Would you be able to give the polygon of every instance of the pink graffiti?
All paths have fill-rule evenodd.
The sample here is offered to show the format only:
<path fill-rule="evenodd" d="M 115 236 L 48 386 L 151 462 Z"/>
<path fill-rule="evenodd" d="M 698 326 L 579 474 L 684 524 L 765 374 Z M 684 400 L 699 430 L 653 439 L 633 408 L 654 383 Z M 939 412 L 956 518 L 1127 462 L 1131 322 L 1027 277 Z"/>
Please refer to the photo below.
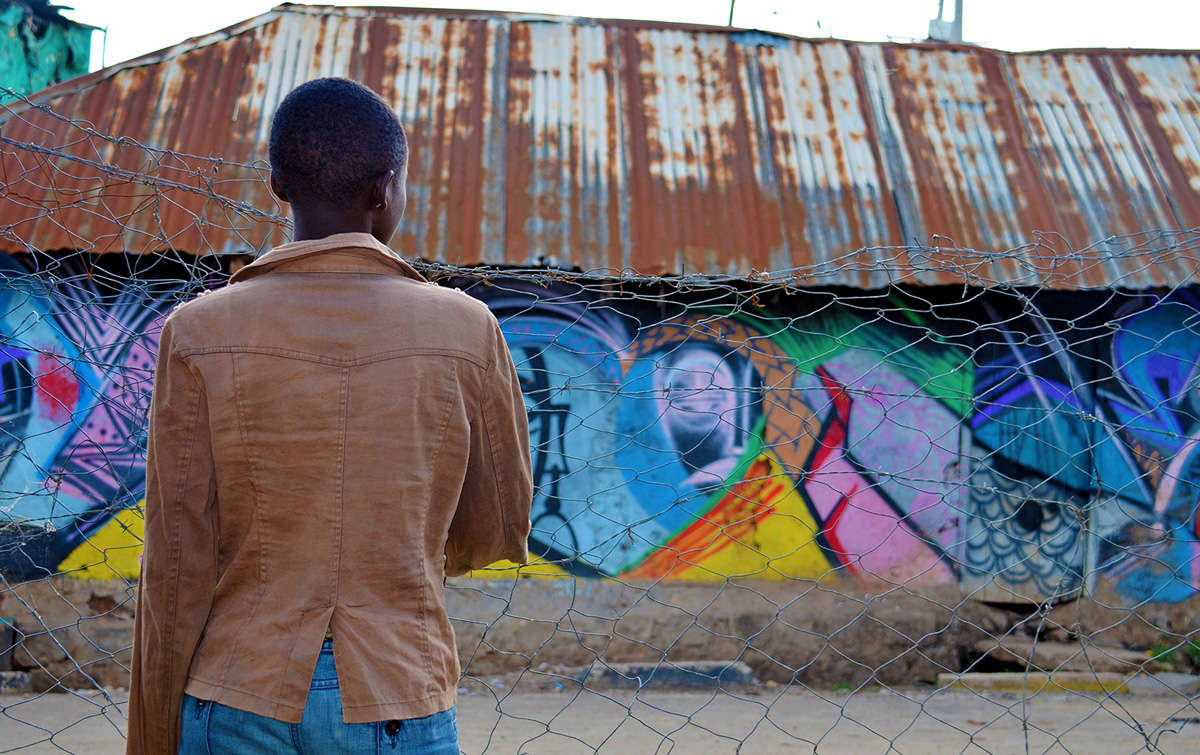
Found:
<path fill-rule="evenodd" d="M 937 583 L 954 582 L 954 574 L 929 546 L 904 522 L 870 482 L 847 460 L 844 449 L 849 421 L 850 400 L 844 389 L 819 367 L 817 371 L 833 400 L 834 413 L 819 441 L 805 489 L 823 525 L 822 532 L 831 550 L 857 575 L 899 584 L 914 582 Z"/>

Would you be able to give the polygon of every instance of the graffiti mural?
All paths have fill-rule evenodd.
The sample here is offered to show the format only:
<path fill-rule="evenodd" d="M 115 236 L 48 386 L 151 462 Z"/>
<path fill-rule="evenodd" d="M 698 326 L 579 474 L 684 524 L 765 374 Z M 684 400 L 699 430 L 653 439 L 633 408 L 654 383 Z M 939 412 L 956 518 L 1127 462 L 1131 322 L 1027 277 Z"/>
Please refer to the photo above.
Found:
<path fill-rule="evenodd" d="M 614 305 L 573 291 L 528 286 L 470 287 L 499 316 L 526 385 L 538 482 L 531 546 L 566 572 L 646 579 L 724 580 L 732 576 L 777 579 L 838 577 L 910 585 L 956 582 L 973 591 L 991 584 L 989 599 L 1071 597 L 1090 574 L 1108 576 L 1129 600 L 1180 601 L 1200 590 L 1195 447 L 1200 446 L 1197 305 L 1184 294 L 1168 301 L 1136 296 L 1119 305 L 1080 304 L 1109 336 L 1097 340 L 1093 328 L 1076 332 L 1021 304 L 1021 314 L 1002 316 L 989 306 L 973 313 L 973 329 L 943 336 L 918 316 L 889 319 L 835 305 L 805 319 L 730 307 Z"/>
<path fill-rule="evenodd" d="M 901 583 L 954 581 L 959 567 L 959 527 L 952 479 L 959 455 L 959 425 L 972 394 L 968 355 L 946 344 L 909 344 L 894 327 L 863 328 L 844 312 L 820 317 L 820 330 L 799 330 L 769 316 L 677 306 L 671 314 L 589 306 L 585 300 L 514 286 L 475 290 L 497 314 L 526 385 L 538 487 L 533 513 L 532 549 L 567 570 L 632 578 L 722 580 L 734 575 L 774 579 L 843 576 Z"/>
<path fill-rule="evenodd" d="M 633 296 L 603 287 L 512 279 L 447 281 L 486 302 L 497 317 L 517 366 L 529 416 L 536 483 L 530 547 L 539 562 L 522 573 L 636 580 L 829 579 L 921 587 L 954 584 L 992 598 L 1069 598 L 1094 579 L 1108 579 L 1129 600 L 1181 601 L 1200 591 L 1200 304 L 1189 291 L 1164 299 L 1132 294 L 1100 300 L 1085 293 L 1044 308 L 992 291 L 975 303 L 946 298 L 940 310 L 913 305 L 903 292 L 848 297 L 813 291 L 767 304 L 729 292 L 707 298 L 687 293 Z M 144 477 L 145 418 L 158 331 L 165 313 L 182 295 L 179 283 L 104 285 L 29 273 L 7 257 L 0 262 L 3 343 L 0 347 L 0 486 L 0 569 L 21 579 L 65 571 L 81 577 L 137 576 Z"/>
<path fill-rule="evenodd" d="M 53 275 L 33 275 L 10 258 L 0 254 L 0 379 L 3 383 L 3 437 L 0 444 L 0 569 L 25 579 L 64 571 L 82 577 L 136 576 L 140 554 L 141 519 L 136 510 L 144 493 L 146 417 L 159 331 L 167 309 L 178 301 L 173 294 L 181 285 L 140 282 L 136 285 L 106 285 L 79 265 L 59 267 Z"/>
<path fill-rule="evenodd" d="M 1115 379 L 1101 391 L 1097 402 L 1113 431 L 1100 450 L 1107 452 L 1097 462 L 1102 492 L 1111 505 L 1101 507 L 1108 535 L 1097 548 L 1101 568 L 1113 572 L 1126 596 L 1173 602 L 1182 600 L 1200 590 L 1200 517 L 1196 508 L 1200 499 L 1200 460 L 1195 452 L 1200 441 L 1200 334 L 1196 323 L 1200 302 L 1186 294 L 1179 300 L 1124 314 L 1125 326 L 1113 335 L 1112 360 Z M 1132 514 L 1119 516 L 1118 509 Z"/>

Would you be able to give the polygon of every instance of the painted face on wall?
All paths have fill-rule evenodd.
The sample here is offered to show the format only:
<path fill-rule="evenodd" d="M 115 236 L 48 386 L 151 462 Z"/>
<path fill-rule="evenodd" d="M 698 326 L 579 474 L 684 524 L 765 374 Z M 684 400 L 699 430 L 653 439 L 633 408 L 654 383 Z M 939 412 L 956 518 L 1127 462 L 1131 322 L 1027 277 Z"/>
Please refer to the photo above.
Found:
<path fill-rule="evenodd" d="M 741 435 L 745 434 L 740 421 L 739 403 L 749 400 L 739 389 L 740 384 L 732 359 L 702 345 L 692 346 L 684 345 L 660 359 L 653 376 L 658 412 L 662 426 L 689 473 L 687 484 L 697 487 L 707 484 L 719 484 L 727 478 L 742 450 Z"/>

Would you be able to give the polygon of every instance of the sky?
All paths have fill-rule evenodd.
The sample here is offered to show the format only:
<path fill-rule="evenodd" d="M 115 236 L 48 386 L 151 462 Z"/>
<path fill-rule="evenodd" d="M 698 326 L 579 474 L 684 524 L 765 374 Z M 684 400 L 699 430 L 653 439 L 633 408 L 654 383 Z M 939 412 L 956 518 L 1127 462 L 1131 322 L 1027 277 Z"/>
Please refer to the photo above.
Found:
<path fill-rule="evenodd" d="M 1004 50 L 1017 51 L 1078 47 L 1200 49 L 1200 3 L 1195 0 L 964 0 L 963 33 L 965 41 Z M 254 0 L 58 0 L 74 9 L 63 13 L 71 19 L 106 29 L 106 34 L 95 33 L 92 69 L 112 64 L 167 47 L 185 39 L 215 31 L 270 10 L 277 2 Z M 930 20 L 939 16 L 939 0 L 733 0 L 733 25 L 809 37 L 832 37 L 864 41 L 908 41 L 927 37 Z M 715 25 L 729 24 L 731 0 L 419 0 L 414 6 L 507 11 L 610 18 L 631 18 Z M 401 3 L 351 0 L 343 4 L 396 6 Z M 954 0 L 945 0 L 943 19 L 952 20 Z"/>

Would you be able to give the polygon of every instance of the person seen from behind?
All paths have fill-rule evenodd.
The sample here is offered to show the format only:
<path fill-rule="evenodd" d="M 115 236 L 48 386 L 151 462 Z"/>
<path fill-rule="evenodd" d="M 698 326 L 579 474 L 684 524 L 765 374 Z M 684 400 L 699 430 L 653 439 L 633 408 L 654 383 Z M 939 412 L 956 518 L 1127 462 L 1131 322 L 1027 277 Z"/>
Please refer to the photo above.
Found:
<path fill-rule="evenodd" d="M 442 580 L 503 559 L 526 564 L 532 489 L 527 420 L 516 372 L 497 322 L 486 306 L 461 292 L 432 285 L 387 246 L 405 211 L 408 152 L 404 130 L 392 109 L 370 89 L 346 79 L 319 79 L 296 87 L 277 108 L 270 131 L 271 189 L 292 211 L 295 241 L 270 250 L 232 276 L 228 285 L 177 308 L 163 326 L 154 383 L 148 443 L 145 546 L 137 606 L 127 754 L 370 753 L 457 754 L 456 687 L 460 671 Z"/>

